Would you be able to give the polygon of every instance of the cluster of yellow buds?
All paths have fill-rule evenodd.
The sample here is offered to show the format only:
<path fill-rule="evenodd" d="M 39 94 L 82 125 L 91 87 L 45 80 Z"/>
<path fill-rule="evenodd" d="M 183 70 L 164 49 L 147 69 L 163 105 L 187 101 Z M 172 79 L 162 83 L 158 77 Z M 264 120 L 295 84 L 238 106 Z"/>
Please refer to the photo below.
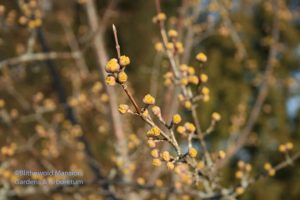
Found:
<path fill-rule="evenodd" d="M 128 80 L 128 77 L 125 71 L 125 67 L 130 64 L 130 58 L 124 55 L 122 55 L 119 60 L 115 58 L 110 59 L 107 64 L 106 63 L 105 69 L 108 74 L 108 75 L 106 78 L 106 83 L 111 86 L 114 86 L 116 83 L 123 84 Z"/>
<path fill-rule="evenodd" d="M 179 94 L 178 97 L 178 99 L 184 107 L 185 109 L 190 110 L 191 110 L 191 109 L 193 105 L 191 101 L 192 100 L 190 100 L 181 94 Z"/>
<path fill-rule="evenodd" d="M 160 166 L 162 162 L 162 161 L 166 162 L 167 168 L 170 170 L 174 169 L 175 166 L 173 162 L 172 163 L 172 159 L 173 159 L 171 155 L 168 151 L 164 151 L 160 154 L 158 149 L 152 149 L 150 153 L 153 158 L 152 163 L 155 166 Z"/>
<path fill-rule="evenodd" d="M 185 64 L 181 64 L 180 66 L 180 70 L 182 74 L 182 76 L 180 80 L 180 84 L 184 86 L 188 85 L 189 84 L 194 85 L 198 85 L 200 81 L 199 77 L 195 75 L 196 72 L 194 67 L 190 66 L 188 66 Z"/>
<path fill-rule="evenodd" d="M 24 15 L 25 16 L 20 16 L 19 21 L 18 19 L 20 25 L 26 26 L 30 29 L 34 29 L 40 27 L 42 24 L 42 13 L 37 0 L 31 0 L 26 3 L 21 3 L 21 10 L 23 11 Z"/>
<path fill-rule="evenodd" d="M 266 170 L 269 176 L 274 176 L 276 174 L 276 170 L 274 169 L 270 163 L 265 163 L 264 166 L 264 170 Z"/>
<path fill-rule="evenodd" d="M 246 174 L 250 173 L 252 169 L 252 168 L 251 164 L 247 163 L 246 163 L 243 161 L 239 161 L 237 165 L 238 165 L 238 171 L 236 171 L 235 176 L 238 179 L 242 179 L 245 175 Z"/>
<path fill-rule="evenodd" d="M 293 143 L 289 142 L 288 143 L 279 145 L 278 150 L 280 153 L 288 153 L 286 152 L 291 151 L 294 147 Z"/>
<path fill-rule="evenodd" d="M 15 143 L 11 143 L 11 144 L 7 146 L 3 146 L 1 149 L 1 154 L 4 156 L 13 156 L 15 153 L 17 147 Z"/>

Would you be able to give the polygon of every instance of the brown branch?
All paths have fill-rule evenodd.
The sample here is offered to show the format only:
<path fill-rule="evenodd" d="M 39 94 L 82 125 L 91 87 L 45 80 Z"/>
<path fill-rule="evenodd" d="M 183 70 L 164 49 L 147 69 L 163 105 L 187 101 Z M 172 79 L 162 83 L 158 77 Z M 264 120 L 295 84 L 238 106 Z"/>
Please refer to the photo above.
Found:
<path fill-rule="evenodd" d="M 99 24 L 99 31 L 97 31 L 98 25 L 98 15 L 96 10 L 96 6 L 93 0 L 88 0 L 86 3 L 86 9 L 90 26 L 92 31 L 98 33 L 94 37 L 93 45 L 97 56 L 97 60 L 99 67 L 99 74 L 103 82 L 105 77 L 106 73 L 104 68 L 108 60 L 107 52 L 105 48 L 104 35 L 104 28 Z M 111 119 L 112 126 L 118 142 L 121 148 L 120 151 L 123 155 L 123 156 L 127 157 L 127 147 L 125 143 L 126 137 L 122 128 L 122 121 L 118 112 L 117 99 L 116 93 L 114 88 L 108 86 L 104 83 L 106 92 L 109 97 L 109 104 Z"/>
<path fill-rule="evenodd" d="M 0 61 L 0 71 L 4 66 L 8 66 L 20 64 L 29 62 L 40 61 L 50 60 L 59 59 L 71 59 L 76 58 L 79 56 L 79 52 L 50 52 L 46 53 L 35 53 L 25 54 L 15 57 L 7 59 Z"/>

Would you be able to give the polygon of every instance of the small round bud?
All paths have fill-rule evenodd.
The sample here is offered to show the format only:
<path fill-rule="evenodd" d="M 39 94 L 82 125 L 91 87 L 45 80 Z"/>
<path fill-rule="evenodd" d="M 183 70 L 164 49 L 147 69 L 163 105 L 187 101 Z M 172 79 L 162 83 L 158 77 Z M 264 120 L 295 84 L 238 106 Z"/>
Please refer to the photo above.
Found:
<path fill-rule="evenodd" d="M 235 189 L 235 193 L 238 195 L 242 195 L 245 191 L 246 190 L 242 187 L 238 187 Z"/>
<path fill-rule="evenodd" d="M 178 36 L 178 34 L 176 30 L 172 29 L 168 31 L 168 35 L 169 37 L 173 37 L 174 38 Z"/>
<path fill-rule="evenodd" d="M 203 53 L 201 52 L 197 54 L 196 57 L 196 58 L 198 61 L 203 63 L 207 61 L 207 56 Z"/>
<path fill-rule="evenodd" d="M 171 157 L 169 152 L 168 151 L 164 151 L 161 156 L 163 160 L 168 162 L 169 160 L 170 162 Z"/>
<path fill-rule="evenodd" d="M 226 157 L 226 153 L 222 150 L 218 152 L 218 155 L 220 159 L 224 159 Z"/>
<path fill-rule="evenodd" d="M 182 126 L 178 126 L 177 129 L 176 129 L 178 133 L 183 134 L 184 134 L 186 130 L 185 127 Z"/>
<path fill-rule="evenodd" d="M 189 148 L 189 156 L 193 158 L 195 158 L 196 157 L 198 152 L 197 151 L 196 149 L 192 147 L 193 148 Z"/>
<path fill-rule="evenodd" d="M 200 74 L 200 80 L 202 83 L 206 83 L 208 80 L 208 76 L 205 74 Z"/>
<path fill-rule="evenodd" d="M 169 170 L 173 170 L 175 167 L 174 163 L 170 162 L 167 162 L 167 167 Z"/>
<path fill-rule="evenodd" d="M 264 169 L 267 171 L 271 170 L 272 169 L 272 165 L 269 163 L 265 163 L 264 165 Z"/>
<path fill-rule="evenodd" d="M 157 159 L 153 159 L 152 162 L 153 167 L 154 166 L 158 166 L 156 167 L 161 166 L 161 160 L 156 158 Z"/>
<path fill-rule="evenodd" d="M 151 156 L 155 158 L 158 158 L 159 157 L 159 153 L 158 149 L 153 149 L 151 152 Z"/>
<path fill-rule="evenodd" d="M 121 114 L 124 114 L 128 112 L 129 108 L 129 106 L 125 104 L 120 104 L 118 109 Z"/>
<path fill-rule="evenodd" d="M 114 86 L 116 84 L 116 80 L 115 77 L 111 76 L 107 76 L 105 82 L 106 80 L 106 84 L 110 86 Z"/>
<path fill-rule="evenodd" d="M 174 124 L 179 124 L 182 120 L 181 116 L 179 114 L 175 114 L 175 116 L 174 114 L 172 120 Z"/>
<path fill-rule="evenodd" d="M 278 150 L 280 153 L 285 153 L 287 150 L 285 145 L 284 144 L 280 144 L 282 145 L 279 145 Z"/>
<path fill-rule="evenodd" d="M 196 131 L 196 128 L 194 124 L 187 122 L 184 124 L 185 129 L 189 132 L 192 133 Z"/>
<path fill-rule="evenodd" d="M 155 98 L 149 94 L 148 94 L 143 98 L 143 102 L 146 104 L 151 105 L 155 104 Z"/>
<path fill-rule="evenodd" d="M 157 42 L 156 44 L 155 42 L 155 50 L 158 52 L 162 52 L 164 49 L 163 44 L 161 42 Z"/>
<path fill-rule="evenodd" d="M 158 21 L 165 21 L 166 19 L 166 14 L 162 12 L 161 12 L 156 15 L 158 16 L 156 16 Z"/>
<path fill-rule="evenodd" d="M 130 64 L 130 58 L 127 56 L 124 55 L 120 56 L 120 63 L 122 66 L 126 66 Z"/>
<path fill-rule="evenodd" d="M 215 112 L 213 113 L 212 114 L 212 119 L 215 121 L 220 121 L 221 119 L 221 115 L 219 113 Z"/>
<path fill-rule="evenodd" d="M 123 71 L 119 73 L 118 76 L 118 81 L 121 83 L 125 83 L 126 82 L 128 78 L 127 74 Z"/>
<path fill-rule="evenodd" d="M 120 65 L 118 64 L 118 60 L 114 58 L 112 59 L 110 59 L 106 65 L 105 70 L 107 71 L 105 72 L 111 73 L 118 72 L 120 69 Z"/>
<path fill-rule="evenodd" d="M 286 144 L 286 149 L 288 150 L 292 150 L 294 147 L 293 143 L 289 142 Z"/>

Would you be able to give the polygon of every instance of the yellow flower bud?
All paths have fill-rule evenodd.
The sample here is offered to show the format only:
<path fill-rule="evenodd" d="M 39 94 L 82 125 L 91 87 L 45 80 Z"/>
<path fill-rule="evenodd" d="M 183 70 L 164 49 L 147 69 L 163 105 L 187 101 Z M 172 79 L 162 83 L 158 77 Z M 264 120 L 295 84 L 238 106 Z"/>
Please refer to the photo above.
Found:
<path fill-rule="evenodd" d="M 161 162 L 160 159 L 156 159 L 158 158 L 152 160 L 152 165 L 154 166 L 158 166 L 156 167 L 161 166 Z"/>
<path fill-rule="evenodd" d="M 155 98 L 149 94 L 148 94 L 143 98 L 143 102 L 146 104 L 151 105 L 155 104 Z"/>
<path fill-rule="evenodd" d="M 185 64 L 181 64 L 180 67 L 180 71 L 182 71 L 183 72 L 188 71 L 188 66 Z"/>
<path fill-rule="evenodd" d="M 138 179 L 136 180 L 139 185 L 144 185 L 145 183 L 145 179 L 141 177 L 138 177 L 140 178 L 136 178 Z"/>
<path fill-rule="evenodd" d="M 221 150 L 221 151 L 218 152 L 218 155 L 220 159 L 224 159 L 226 157 L 226 153 L 225 152 Z"/>
<path fill-rule="evenodd" d="M 182 126 L 178 126 L 177 129 L 176 129 L 178 133 L 183 134 L 184 134 L 186 130 L 185 127 Z"/>
<path fill-rule="evenodd" d="M 127 56 L 124 55 L 120 56 L 120 63 L 122 66 L 126 66 L 130 64 L 130 58 Z"/>
<path fill-rule="evenodd" d="M 181 78 L 180 83 L 181 85 L 186 86 L 187 85 L 189 80 L 186 78 Z"/>
<path fill-rule="evenodd" d="M 202 83 L 206 83 L 208 80 L 208 76 L 205 74 L 200 74 L 200 80 Z"/>
<path fill-rule="evenodd" d="M 207 56 L 203 53 L 201 52 L 197 54 L 196 57 L 197 60 L 204 63 L 205 62 L 207 61 Z"/>
<path fill-rule="evenodd" d="M 269 163 L 265 163 L 264 165 L 264 169 L 267 171 L 271 170 L 272 169 L 272 165 Z"/>
<path fill-rule="evenodd" d="M 286 149 L 288 150 L 292 150 L 294 147 L 293 143 L 289 142 L 286 144 Z"/>
<path fill-rule="evenodd" d="M 153 139 L 149 139 L 147 142 L 149 147 L 151 148 L 155 148 L 156 146 L 156 144 L 154 140 Z"/>
<path fill-rule="evenodd" d="M 215 112 L 213 113 L 212 114 L 212 119 L 215 121 L 220 121 L 221 119 L 221 115 L 219 113 Z"/>
<path fill-rule="evenodd" d="M 167 42 L 166 48 L 170 50 L 174 50 L 174 44 L 170 42 L 168 44 Z"/>
<path fill-rule="evenodd" d="M 151 156 L 155 158 L 158 158 L 159 157 L 159 153 L 158 149 L 153 149 L 151 152 Z"/>
<path fill-rule="evenodd" d="M 161 109 L 157 106 L 153 106 L 152 109 L 153 114 L 156 115 L 160 115 L 161 113 Z"/>
<path fill-rule="evenodd" d="M 197 169 L 200 170 L 204 169 L 205 165 L 206 164 L 202 161 L 198 161 L 200 162 L 197 162 Z"/>
<path fill-rule="evenodd" d="M 161 179 L 157 179 L 155 182 L 156 187 L 162 187 L 163 185 L 163 181 Z"/>
<path fill-rule="evenodd" d="M 189 79 L 189 83 L 196 85 L 199 83 L 199 80 L 197 76 L 193 75 L 191 76 L 189 76 L 188 81 Z"/>
<path fill-rule="evenodd" d="M 5 101 L 2 99 L 0 99 L 0 108 L 3 108 L 5 105 Z"/>
<path fill-rule="evenodd" d="M 118 81 L 121 83 L 125 83 L 126 82 L 128 78 L 127 74 L 123 71 L 119 73 L 118 76 Z"/>
<path fill-rule="evenodd" d="M 249 164 L 247 164 L 245 168 L 246 171 L 249 172 L 252 170 L 252 166 Z"/>
<path fill-rule="evenodd" d="M 238 187 L 235 189 L 235 193 L 238 195 L 242 195 L 245 191 L 243 187 Z"/>
<path fill-rule="evenodd" d="M 173 170 L 175 167 L 174 163 L 170 162 L 167 162 L 167 167 L 169 170 Z"/>
<path fill-rule="evenodd" d="M 161 156 L 163 160 L 168 162 L 169 160 L 170 162 L 171 157 L 169 152 L 168 151 L 164 151 Z"/>
<path fill-rule="evenodd" d="M 156 44 L 155 42 L 155 50 L 159 52 L 162 52 L 164 49 L 163 44 L 161 42 L 157 42 Z"/>
<path fill-rule="evenodd" d="M 114 58 L 112 59 L 110 59 L 106 65 L 105 70 L 107 71 L 105 72 L 111 73 L 118 72 L 120 69 L 120 65 L 118 64 L 118 60 Z"/>
<path fill-rule="evenodd" d="M 196 126 L 195 128 L 194 124 L 187 122 L 184 124 L 185 129 L 189 132 L 192 133 L 196 131 Z"/>
<path fill-rule="evenodd" d="M 149 113 L 147 109 L 143 111 L 142 114 L 143 118 L 148 118 L 149 117 Z"/>
<path fill-rule="evenodd" d="M 272 170 L 271 168 L 268 172 L 269 176 L 275 176 L 276 172 L 276 170 L 272 168 Z"/>
<path fill-rule="evenodd" d="M 102 87 L 103 87 L 101 83 L 99 81 L 97 82 L 93 85 L 92 89 L 91 89 L 93 93 L 97 93 L 101 91 Z"/>
<path fill-rule="evenodd" d="M 242 171 L 238 171 L 235 173 L 235 177 L 238 179 L 241 179 L 243 177 L 244 173 Z"/>
<path fill-rule="evenodd" d="M 159 136 L 161 132 L 161 131 L 158 127 L 154 127 L 150 129 L 147 133 L 148 136 Z"/>
<path fill-rule="evenodd" d="M 174 116 L 173 114 L 173 123 L 175 124 L 179 124 L 182 120 L 181 116 L 179 114 L 175 114 Z"/>
<path fill-rule="evenodd" d="M 285 145 L 281 144 L 280 146 L 279 144 L 278 151 L 281 153 L 285 153 L 287 150 Z"/>
<path fill-rule="evenodd" d="M 121 114 L 124 114 L 128 112 L 129 108 L 129 106 L 125 104 L 120 104 L 118 109 Z"/>
<path fill-rule="evenodd" d="M 184 107 L 189 110 L 192 108 L 192 104 L 191 101 L 188 100 L 184 102 Z"/>
<path fill-rule="evenodd" d="M 106 84 L 110 86 L 114 86 L 116 84 L 116 80 L 115 77 L 111 76 L 107 76 L 105 82 L 106 80 Z"/>
<path fill-rule="evenodd" d="M 192 147 L 193 148 L 189 148 L 189 156 L 193 158 L 195 158 L 196 157 L 198 152 L 197 151 L 196 149 Z"/>
<path fill-rule="evenodd" d="M 159 14 L 155 17 L 157 17 L 157 20 L 161 21 L 165 21 L 166 19 L 166 14 L 162 12 L 158 13 Z"/>
<path fill-rule="evenodd" d="M 203 87 L 202 90 L 201 90 L 204 95 L 208 95 L 210 92 L 209 88 L 205 87 Z"/>
<path fill-rule="evenodd" d="M 172 29 L 168 31 L 168 33 L 169 37 L 173 37 L 174 38 L 178 36 L 178 34 L 176 30 Z"/>
<path fill-rule="evenodd" d="M 195 69 L 192 67 L 188 67 L 188 74 L 190 75 L 194 75 L 195 73 Z"/>

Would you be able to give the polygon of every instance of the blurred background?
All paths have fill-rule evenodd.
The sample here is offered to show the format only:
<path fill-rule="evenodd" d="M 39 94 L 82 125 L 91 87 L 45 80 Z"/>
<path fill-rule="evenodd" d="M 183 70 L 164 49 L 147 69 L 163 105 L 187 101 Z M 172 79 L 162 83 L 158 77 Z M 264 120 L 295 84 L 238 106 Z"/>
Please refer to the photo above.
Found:
<path fill-rule="evenodd" d="M 83 160 L 82 146 L 87 141 L 97 161 L 101 163 L 103 174 L 119 173 L 111 170 L 116 166 L 115 158 L 118 151 L 114 131 L 111 125 L 109 105 L 110 100 L 104 89 L 104 84 L 100 83 L 99 67 L 107 58 L 116 57 L 114 40 L 111 25 L 116 24 L 122 53 L 131 57 L 131 63 L 127 70 L 129 78 L 129 87 L 140 102 L 145 94 L 153 92 L 163 110 L 168 107 L 167 87 L 163 86 L 164 75 L 168 70 L 169 62 L 155 50 L 155 44 L 161 40 L 158 26 L 151 21 L 156 12 L 154 0 L 145 1 L 139 0 L 94 1 L 98 17 L 96 24 L 96 32 L 92 30 L 84 0 L 45 0 L 39 1 L 39 11 L 34 15 L 42 20 L 41 25 L 29 24 L 30 18 L 23 18 L 27 10 L 21 7 L 25 1 L 14 1 L 0 0 L 0 147 L 16 144 L 16 152 L 10 156 L 1 154 L 1 185 L 11 191 L 25 188 L 11 184 L 10 175 L 4 176 L 3 170 L 11 171 L 24 168 L 34 170 L 43 169 L 48 166 L 66 170 L 75 169 L 83 170 L 86 179 L 93 176 L 87 165 Z M 190 47 L 191 52 L 187 56 L 186 60 L 189 65 L 197 65 L 195 55 L 202 50 L 209 57 L 204 69 L 209 78 L 210 101 L 199 105 L 199 118 L 203 127 L 209 127 L 211 112 L 218 111 L 223 118 L 216 129 L 208 138 L 210 149 L 225 149 L 229 138 L 234 138 L 237 131 L 244 126 L 257 95 L 268 60 L 271 45 L 273 41 L 271 36 L 274 16 L 278 17 L 279 39 L 276 46 L 277 52 L 274 61 L 274 70 L 270 83 L 269 91 L 258 118 L 244 147 L 235 155 L 231 164 L 224 169 L 223 185 L 234 183 L 234 163 L 240 159 L 253 164 L 254 172 L 261 171 L 264 162 L 277 163 L 284 159 L 277 149 L 279 144 L 292 141 L 298 150 L 300 143 L 300 0 L 278 0 L 278 8 L 275 13 L 272 7 L 274 2 L 270 0 L 204 0 L 200 1 L 184 0 L 161 0 L 161 8 L 168 15 L 167 28 L 177 28 L 183 2 L 191 3 L 200 10 L 192 27 L 194 39 Z M 241 199 L 298 200 L 300 196 L 300 165 L 297 161 L 293 166 L 280 170 L 275 177 L 263 179 L 249 189 Z M 133 133 L 139 135 L 141 146 L 130 151 L 135 156 L 132 162 L 143 168 L 132 173 L 134 177 L 150 177 L 153 169 L 150 162 L 143 157 L 144 123 L 133 116 L 121 116 L 123 130 L 128 137 Z M 70 195 L 66 197 L 58 193 L 52 194 L 43 194 L 24 196 L 19 199 L 76 199 Z M 57 52 L 50 61 L 42 57 L 31 60 L 26 57 L 40 52 Z M 95 53 L 95 38 L 97 34 L 101 35 L 101 43 L 100 52 L 105 50 L 106 55 L 102 57 Z M 120 87 L 115 87 L 117 104 L 128 102 Z M 84 194 L 93 195 L 91 187 L 84 193 L 78 192 L 81 199 L 89 199 Z M 190 23 L 188 16 L 181 21 L 183 27 Z M 71 120 L 75 114 L 76 124 Z M 182 112 L 183 116 L 188 117 L 188 113 Z"/>

